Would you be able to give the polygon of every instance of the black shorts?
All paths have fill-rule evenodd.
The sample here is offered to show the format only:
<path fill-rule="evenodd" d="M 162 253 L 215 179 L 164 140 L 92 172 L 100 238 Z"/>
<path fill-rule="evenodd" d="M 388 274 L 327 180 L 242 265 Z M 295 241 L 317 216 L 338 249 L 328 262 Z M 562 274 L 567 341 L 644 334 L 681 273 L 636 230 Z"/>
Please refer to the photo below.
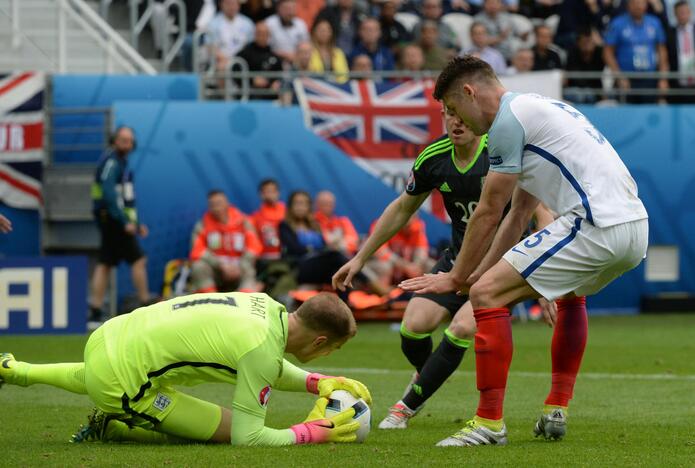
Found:
<path fill-rule="evenodd" d="M 443 294 L 435 294 L 431 293 L 423 294 L 414 294 L 413 297 L 421 297 L 432 301 L 448 310 L 452 318 L 456 313 L 465 303 L 468 299 L 468 295 L 459 295 L 454 292 Z M 450 249 L 446 249 L 431 271 L 431 273 L 445 272 L 449 272 L 452 268 L 455 260 L 455 256 Z"/>
<path fill-rule="evenodd" d="M 126 233 L 122 224 L 107 215 L 97 215 L 97 222 L 100 232 L 101 243 L 99 253 L 99 263 L 105 264 L 111 266 L 117 266 L 123 260 L 131 264 L 143 257 L 144 254 L 139 245 L 136 236 Z"/>

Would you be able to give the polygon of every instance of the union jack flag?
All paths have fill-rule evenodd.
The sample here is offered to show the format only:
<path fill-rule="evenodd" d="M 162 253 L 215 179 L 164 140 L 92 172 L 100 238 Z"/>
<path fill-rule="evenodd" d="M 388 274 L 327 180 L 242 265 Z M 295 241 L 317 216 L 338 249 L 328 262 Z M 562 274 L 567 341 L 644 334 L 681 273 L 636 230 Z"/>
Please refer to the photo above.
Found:
<path fill-rule="evenodd" d="M 377 82 L 370 80 L 355 80 L 340 84 L 309 78 L 296 79 L 294 85 L 307 127 L 339 148 L 354 159 L 357 164 L 378 177 L 398 191 L 404 188 L 413 161 L 424 147 L 444 133 L 441 105 L 432 96 L 434 85 L 433 80 L 415 80 L 399 82 Z M 433 213 L 443 220 L 446 216 L 442 201 L 435 190 L 431 208 Z"/>
<path fill-rule="evenodd" d="M 41 203 L 41 186 L 43 151 L 43 126 L 44 118 L 43 105 L 45 82 L 45 74 L 37 72 L 24 72 L 0 75 L 0 202 L 15 208 L 38 209 Z"/>

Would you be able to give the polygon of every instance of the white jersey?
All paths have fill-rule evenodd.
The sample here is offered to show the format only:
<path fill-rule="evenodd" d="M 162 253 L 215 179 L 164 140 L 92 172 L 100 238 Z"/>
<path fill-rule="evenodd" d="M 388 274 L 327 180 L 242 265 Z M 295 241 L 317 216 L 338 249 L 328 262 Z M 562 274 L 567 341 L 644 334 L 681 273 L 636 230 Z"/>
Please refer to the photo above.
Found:
<path fill-rule="evenodd" d="M 519 174 L 518 186 L 536 197 L 560 216 L 572 214 L 582 218 L 598 227 L 606 227 L 649 217 L 638 195 L 636 183 L 612 146 L 582 113 L 566 103 L 534 94 L 520 94 L 507 92 L 502 97 L 497 115 L 489 131 L 488 143 L 490 159 L 490 171 Z"/>

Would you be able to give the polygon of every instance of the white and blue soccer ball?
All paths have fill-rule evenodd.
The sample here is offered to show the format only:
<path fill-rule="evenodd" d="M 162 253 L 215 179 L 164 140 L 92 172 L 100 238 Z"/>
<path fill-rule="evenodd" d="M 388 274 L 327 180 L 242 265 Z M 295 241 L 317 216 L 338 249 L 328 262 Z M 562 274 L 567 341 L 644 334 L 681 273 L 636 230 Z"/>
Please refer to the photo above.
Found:
<path fill-rule="evenodd" d="M 352 407 L 356 410 L 353 419 L 358 422 L 360 426 L 356 433 L 357 438 L 355 442 L 363 442 L 369 434 L 371 426 L 371 411 L 368 405 L 363 399 L 354 397 L 352 394 L 344 390 L 336 390 L 331 393 L 329 397 L 329 401 L 326 408 L 325 416 L 328 418 L 332 417 L 339 413 Z"/>

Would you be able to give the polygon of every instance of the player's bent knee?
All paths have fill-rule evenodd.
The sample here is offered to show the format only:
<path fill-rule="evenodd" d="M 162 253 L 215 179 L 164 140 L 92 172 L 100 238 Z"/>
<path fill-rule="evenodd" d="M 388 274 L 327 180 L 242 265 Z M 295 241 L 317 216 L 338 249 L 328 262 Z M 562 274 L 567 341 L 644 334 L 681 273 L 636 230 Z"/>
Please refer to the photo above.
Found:
<path fill-rule="evenodd" d="M 450 332 L 457 338 L 462 339 L 469 339 L 473 338 L 476 332 L 476 328 L 474 320 L 470 323 L 467 321 L 454 321 L 447 327 Z"/>
<path fill-rule="evenodd" d="M 495 283 L 490 275 L 484 275 L 469 289 L 469 298 L 474 308 L 474 309 L 505 306 L 505 304 L 497 304 L 499 290 L 496 283 Z"/>

